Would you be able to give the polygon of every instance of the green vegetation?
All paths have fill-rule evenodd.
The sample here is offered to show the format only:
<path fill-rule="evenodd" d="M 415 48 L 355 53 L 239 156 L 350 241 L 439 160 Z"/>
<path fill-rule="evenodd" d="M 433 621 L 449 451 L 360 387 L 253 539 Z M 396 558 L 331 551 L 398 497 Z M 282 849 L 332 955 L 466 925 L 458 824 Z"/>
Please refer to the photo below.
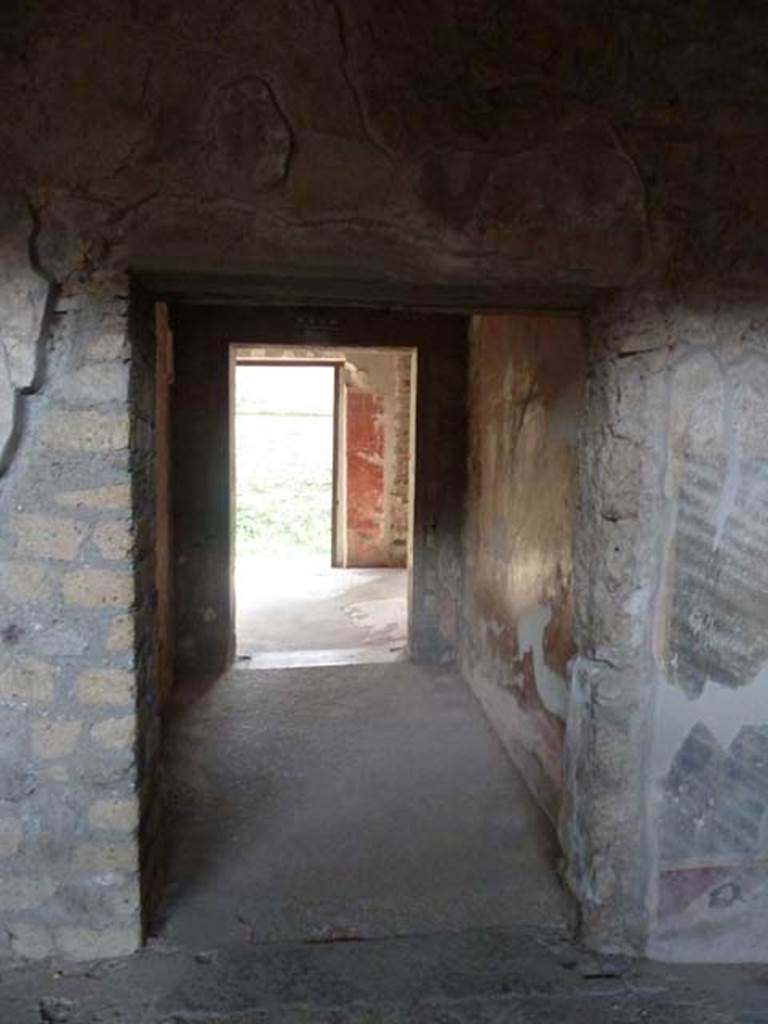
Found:
<path fill-rule="evenodd" d="M 288 415 L 238 413 L 236 418 L 237 450 L 237 551 L 239 555 L 281 557 L 292 560 L 310 557 L 326 556 L 330 564 L 332 481 L 332 416 L 301 413 Z"/>

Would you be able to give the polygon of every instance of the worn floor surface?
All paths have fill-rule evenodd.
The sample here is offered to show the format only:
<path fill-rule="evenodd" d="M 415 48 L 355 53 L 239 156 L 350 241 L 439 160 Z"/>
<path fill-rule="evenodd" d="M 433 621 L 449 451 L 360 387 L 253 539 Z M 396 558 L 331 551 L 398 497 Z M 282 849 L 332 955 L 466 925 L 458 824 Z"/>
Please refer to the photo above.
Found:
<path fill-rule="evenodd" d="M 134 957 L 88 965 L 37 965 L 7 970 L 0 978 L 0 1020 L 5 1024 L 64 1022 L 71 1024 L 764 1024 L 768 1018 L 768 969 L 752 967 L 671 967 L 649 963 L 630 964 L 590 956 L 545 930 L 519 928 L 470 931 L 405 938 L 323 944 L 245 944 L 214 950 L 202 944 L 196 952 L 156 943 Z"/>
<path fill-rule="evenodd" d="M 256 668 L 289 667 L 323 664 L 347 664 L 396 661 L 403 657 L 407 642 L 407 571 L 396 569 L 335 569 L 317 565 L 295 566 L 243 558 L 238 561 L 236 580 L 237 614 L 237 651 L 243 665 Z"/>
<path fill-rule="evenodd" d="M 344 938 L 365 939 L 517 924 L 564 927 L 567 907 L 554 870 L 556 852 L 552 833 L 464 683 L 455 675 L 401 664 L 232 672 L 180 716 L 169 735 L 169 831 L 175 838 L 170 864 L 171 882 L 163 934 L 171 941 L 189 944 L 206 934 L 208 943 L 223 944 L 248 938 L 259 941 L 298 941 Z"/>
<path fill-rule="evenodd" d="M 766 1024 L 768 1020 L 768 967 L 672 967 L 589 955 L 571 941 L 566 924 L 568 905 L 555 880 L 551 834 L 462 683 L 452 675 L 400 665 L 232 673 L 207 692 L 181 703 L 169 744 L 171 780 L 168 828 L 178 837 L 171 862 L 172 884 L 161 934 L 136 956 L 88 965 L 32 964 L 0 971 L 0 1024 L 416 1024 Z"/>

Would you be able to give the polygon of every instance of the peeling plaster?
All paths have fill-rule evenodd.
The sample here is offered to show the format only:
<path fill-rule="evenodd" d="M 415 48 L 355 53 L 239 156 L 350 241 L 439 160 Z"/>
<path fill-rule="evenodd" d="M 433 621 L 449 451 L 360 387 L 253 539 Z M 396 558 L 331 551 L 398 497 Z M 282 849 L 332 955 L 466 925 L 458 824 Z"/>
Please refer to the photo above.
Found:
<path fill-rule="evenodd" d="M 562 743 L 568 704 L 567 664 L 573 654 L 572 587 L 572 539 L 576 492 L 576 445 L 583 404 L 583 353 L 579 321 L 563 316 L 478 316 L 473 321 L 470 372 L 470 448 L 467 519 L 465 546 L 467 563 L 463 603 L 462 669 L 493 725 L 548 815 L 557 818 L 562 782 Z"/>
<path fill-rule="evenodd" d="M 38 390 L 42 382 L 45 338 L 55 296 L 55 288 L 41 269 L 37 248 L 40 226 L 38 213 L 26 199 L 18 196 L 4 201 L 0 195 L 0 476 L 8 469 L 20 441 L 23 422 L 23 397 Z"/>
<path fill-rule="evenodd" d="M 722 377 L 724 391 L 722 411 L 722 433 L 726 457 L 726 472 L 717 508 L 716 529 L 713 547 L 716 551 L 720 546 L 728 519 L 735 507 L 741 481 L 740 462 L 734 416 L 734 391 L 732 381 L 728 372 L 723 372 Z"/>
<path fill-rule="evenodd" d="M 542 701 L 548 711 L 564 719 L 567 711 L 568 692 L 565 680 L 547 666 L 544 656 L 544 631 L 552 616 L 552 609 L 548 606 L 539 606 L 520 615 L 517 624 L 518 647 L 521 655 L 528 651 L 532 652 L 537 690 Z"/>
<path fill-rule="evenodd" d="M 656 721 L 652 759 L 654 778 L 661 778 L 668 772 L 675 755 L 681 747 L 693 725 L 701 723 L 711 731 L 723 747 L 728 747 L 744 725 L 768 720 L 768 660 L 749 684 L 735 690 L 709 681 L 702 693 L 693 700 L 678 687 L 663 681 L 658 686 Z"/>
<path fill-rule="evenodd" d="M 768 469 L 764 405 L 766 372 L 738 350 L 738 338 L 715 335 L 723 316 L 684 316 L 684 305 L 667 306 L 658 296 L 654 304 L 638 302 L 633 313 L 613 306 L 608 323 L 596 320 L 595 337 L 610 337 L 613 347 L 595 345 L 593 374 L 606 407 L 593 410 L 612 421 L 584 464 L 582 500 L 587 511 L 593 508 L 595 488 L 601 505 L 619 513 L 607 519 L 606 536 L 589 539 L 589 522 L 583 523 L 582 587 L 577 593 L 577 613 L 583 617 L 579 642 L 610 656 L 594 670 L 595 684 L 571 682 L 566 743 L 567 798 L 562 828 L 572 882 L 581 896 L 586 933 L 605 947 L 629 941 L 638 949 L 677 960 L 762 957 L 760 893 L 764 887 L 765 760 L 760 761 L 768 714 L 768 648 L 765 619 Z M 603 889 L 596 897 L 587 879 L 610 849 L 614 881 L 600 864 Z M 719 899 L 720 887 L 731 884 L 744 895 L 736 916 Z M 594 812 L 607 788 L 621 786 L 623 805 L 614 809 L 609 796 L 600 814 Z M 751 334 L 751 349 L 766 344 L 765 330 Z M 630 360 L 621 359 L 626 349 L 649 351 Z M 590 732 L 593 754 L 578 749 Z M 693 322 L 697 336 L 679 338 Z M 638 343 L 658 337 L 659 348 Z M 583 678 L 583 654 L 575 667 Z"/>

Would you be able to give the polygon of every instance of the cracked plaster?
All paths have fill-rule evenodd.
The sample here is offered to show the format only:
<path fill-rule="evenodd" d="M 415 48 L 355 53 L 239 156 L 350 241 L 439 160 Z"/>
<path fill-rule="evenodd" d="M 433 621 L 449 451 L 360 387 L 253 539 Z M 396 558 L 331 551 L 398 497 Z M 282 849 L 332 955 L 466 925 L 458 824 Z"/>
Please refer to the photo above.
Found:
<path fill-rule="evenodd" d="M 0 194 L 0 473 L 10 459 L 20 416 L 20 395 L 31 393 L 39 383 L 41 338 L 50 288 L 49 283 L 33 264 L 38 224 L 23 197 L 19 196 L 4 200 Z"/>

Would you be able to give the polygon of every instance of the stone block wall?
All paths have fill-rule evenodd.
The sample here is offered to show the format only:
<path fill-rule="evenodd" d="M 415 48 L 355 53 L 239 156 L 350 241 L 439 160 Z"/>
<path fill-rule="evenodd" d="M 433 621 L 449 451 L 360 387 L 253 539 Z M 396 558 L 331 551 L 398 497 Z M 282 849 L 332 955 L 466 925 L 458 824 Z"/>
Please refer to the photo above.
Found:
<path fill-rule="evenodd" d="M 761 302 L 745 296 L 678 300 L 659 292 L 617 298 L 598 306 L 589 318 L 587 392 L 581 437 L 574 551 L 575 654 L 567 703 L 560 826 L 570 885 L 579 899 L 585 939 L 594 946 L 676 959 L 764 959 L 768 820 L 766 761 L 768 630 L 763 575 L 768 447 L 764 397 L 768 388 L 768 332 Z M 163 887 L 154 580 L 154 343 L 152 302 L 120 277 L 62 289 L 45 322 L 36 386 L 21 397 L 0 498 L 0 908 L 4 923 L 0 957 L 86 957 L 125 954 L 140 945 L 146 915 Z M 464 320 L 449 317 L 440 328 L 405 316 L 389 327 L 419 348 L 417 431 L 422 458 L 416 480 L 413 653 L 419 660 L 444 661 L 454 657 L 463 613 L 462 659 L 468 677 L 492 682 L 527 729 L 533 755 L 543 767 L 547 746 L 534 728 L 541 710 L 525 689 L 532 677 L 543 705 L 537 652 L 550 672 L 568 629 L 533 639 L 518 572 L 526 561 L 507 548 L 517 529 L 540 570 L 562 530 L 543 536 L 552 508 L 519 523 L 513 515 L 515 487 L 559 502 L 553 525 L 568 504 L 557 485 L 536 489 L 551 464 L 571 468 L 559 481 L 573 481 L 573 404 L 545 382 L 577 379 L 577 368 L 548 375 L 545 337 L 528 346 L 476 332 L 472 343 L 469 502 L 464 505 L 466 356 Z M 490 649 L 500 630 L 477 628 L 491 582 L 501 588 L 518 653 Z M 242 342 L 253 322 L 235 310 L 223 319 L 222 344 Z M 503 440 L 516 474 L 493 473 L 493 453 Z M 567 558 L 558 557 L 551 573 L 530 578 L 555 586 L 567 579 Z M 489 368 L 500 355 L 517 372 L 514 386 Z M 557 599 L 547 622 L 566 622 L 567 601 Z M 295 314 L 280 312 L 270 327 L 295 328 Z"/>
<path fill-rule="evenodd" d="M 145 651 L 136 647 L 135 573 L 152 540 L 143 535 L 131 488 L 132 470 L 139 467 L 131 449 L 150 443 L 139 414 L 132 416 L 127 281 L 119 279 L 61 292 L 43 340 L 46 367 L 35 393 L 25 397 L 17 445 L 0 492 L 0 823 L 0 914 L 3 920 L 0 956 L 41 958 L 54 953 L 74 959 L 129 953 L 139 945 L 142 933 L 138 841 L 140 814 L 139 776 L 143 754 L 137 743 L 150 735 L 145 714 L 137 718 L 138 678 L 150 670 Z"/>
<path fill-rule="evenodd" d="M 765 296 L 768 261 L 765 173 L 766 77 L 764 4 L 631 4 L 562 0 L 508 11 L 490 0 L 464 5 L 264 3 L 222 6 L 196 0 L 108 6 L 70 0 L 64 5 L 12 5 L 24 13 L 3 20 L 0 222 L 0 555 L 3 742 L 0 911 L 8 925 L 4 952 L 39 955 L 50 947 L 74 955 L 129 947 L 139 918 L 119 894 L 135 891 L 132 846 L 139 767 L 117 740 L 138 691 L 132 611 L 135 581 L 124 538 L 137 530 L 129 482 L 130 429 L 123 274 L 129 266 L 162 294 L 209 301 L 457 310 L 519 308 L 584 309 L 614 288 L 634 292 L 598 305 L 590 321 L 589 364 L 574 555 L 576 661 L 568 692 L 561 833 L 588 940 L 599 946 L 669 955 L 766 955 L 760 929 L 765 858 L 762 519 Z M 445 661 L 454 656 L 463 590 L 464 347 L 456 325 L 420 347 L 418 436 L 445 441 L 416 479 L 413 633 L 416 656 Z M 302 320 L 312 343 L 330 344 L 335 325 L 313 326 L 311 313 Z M 409 344 L 406 316 L 397 320 L 398 344 Z"/>

